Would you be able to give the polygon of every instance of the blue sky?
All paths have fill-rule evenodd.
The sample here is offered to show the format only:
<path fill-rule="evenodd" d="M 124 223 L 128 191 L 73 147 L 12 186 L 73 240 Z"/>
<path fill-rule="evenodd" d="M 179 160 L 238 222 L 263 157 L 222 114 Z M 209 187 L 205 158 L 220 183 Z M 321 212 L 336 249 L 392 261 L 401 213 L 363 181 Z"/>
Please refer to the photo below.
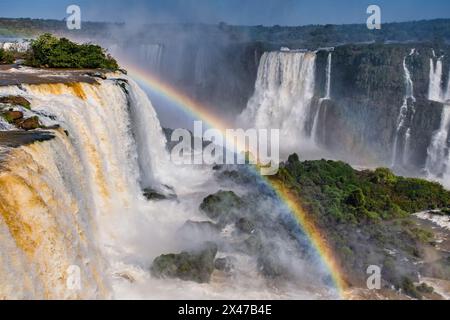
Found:
<path fill-rule="evenodd" d="M 272 25 L 276 24 L 283 25 L 362 23 L 367 20 L 366 9 L 369 4 L 377 4 L 382 8 L 382 22 L 403 21 L 439 18 L 450 18 L 450 0 L 107 0 L 0 0 L 0 17 L 22 17 L 64 19 L 66 8 L 69 4 L 78 4 L 82 10 L 82 19 L 92 21 L 150 22 L 192 22 L 215 23 L 222 21 L 232 24 L 249 25 Z"/>

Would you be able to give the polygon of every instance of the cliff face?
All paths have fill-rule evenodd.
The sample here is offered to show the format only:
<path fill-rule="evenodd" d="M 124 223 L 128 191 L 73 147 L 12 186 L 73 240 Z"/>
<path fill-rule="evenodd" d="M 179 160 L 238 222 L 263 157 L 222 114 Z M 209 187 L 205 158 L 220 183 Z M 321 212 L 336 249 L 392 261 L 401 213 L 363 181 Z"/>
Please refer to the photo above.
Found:
<path fill-rule="evenodd" d="M 319 112 L 317 117 L 315 141 L 321 144 L 338 157 L 355 163 L 355 159 L 362 165 L 374 165 L 393 166 L 405 173 L 417 174 L 425 167 L 427 152 L 434 134 L 439 129 L 444 102 L 429 98 L 430 88 L 430 70 L 436 68 L 437 61 L 441 60 L 442 72 L 439 85 L 444 92 L 448 81 L 450 48 L 436 44 L 375 44 L 345 45 L 337 47 L 331 53 L 330 91 L 328 99 L 324 99 L 327 95 L 327 69 L 329 61 L 329 51 L 323 50 L 317 52 L 315 66 L 315 91 L 309 120 L 306 125 L 306 130 L 313 131 L 315 112 Z M 175 72 L 170 72 L 173 56 L 162 59 L 160 70 L 169 81 L 182 87 L 188 92 L 220 113 L 235 114 L 242 110 L 253 93 L 259 64 L 263 52 L 277 49 L 270 43 L 229 44 L 213 49 L 203 47 L 191 48 L 188 55 L 180 55 L 179 65 L 184 65 Z"/>
<path fill-rule="evenodd" d="M 174 51 L 172 44 L 165 44 L 163 51 L 167 53 L 161 59 L 159 71 L 163 78 L 172 83 L 200 101 L 216 109 L 215 112 L 237 112 L 244 108 L 253 91 L 260 58 L 267 47 L 260 43 L 254 42 L 250 43 L 234 43 L 226 45 L 212 44 L 204 44 L 199 46 L 193 43 L 188 43 Z"/>
<path fill-rule="evenodd" d="M 341 154 L 364 154 L 365 162 L 369 161 L 375 164 L 391 164 L 393 160 L 393 149 L 397 134 L 405 136 L 408 129 L 408 154 L 404 156 L 405 161 L 404 166 L 413 169 L 423 168 L 426 160 L 427 150 L 433 134 L 439 127 L 443 103 L 428 100 L 431 57 L 435 60 L 449 50 L 434 48 L 435 58 L 431 45 L 382 45 L 374 44 L 372 45 L 352 45 L 337 47 L 332 54 L 331 93 L 331 100 L 316 103 L 324 103 L 321 119 L 322 135 L 321 141 L 328 148 Z M 316 97 L 324 97 L 326 67 L 328 53 L 319 51 L 317 58 L 316 73 Z M 404 128 L 399 129 L 400 111 L 405 104 Z M 408 95 L 406 81 L 406 71 L 410 74 L 412 89 Z M 448 58 L 443 57 L 443 75 L 448 74 Z M 446 82 L 446 76 L 442 76 L 442 87 Z"/>

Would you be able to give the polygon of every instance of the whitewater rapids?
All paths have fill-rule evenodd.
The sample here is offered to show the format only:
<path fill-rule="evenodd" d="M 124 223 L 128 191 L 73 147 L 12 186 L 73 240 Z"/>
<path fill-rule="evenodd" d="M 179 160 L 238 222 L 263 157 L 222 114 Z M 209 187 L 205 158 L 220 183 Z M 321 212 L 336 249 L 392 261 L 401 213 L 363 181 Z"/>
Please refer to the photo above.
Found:
<path fill-rule="evenodd" d="M 1 161 L 0 182 L 0 299 L 129 299 L 276 298 L 321 298 L 323 293 L 286 286 L 282 291 L 269 286 L 245 257 L 241 257 L 237 265 L 240 274 L 232 282 L 214 273 L 210 284 L 200 284 L 172 279 L 155 279 L 150 276 L 149 267 L 154 258 L 163 253 L 179 252 L 185 244 L 177 236 L 178 230 L 188 220 L 206 220 L 197 208 L 204 197 L 219 190 L 219 184 L 213 177 L 210 167 L 182 167 L 173 165 L 165 148 L 166 141 L 156 114 L 146 94 L 129 78 L 123 75 L 110 74 L 107 79 L 98 83 L 48 84 L 0 87 L 0 95 L 20 95 L 31 101 L 32 111 L 22 110 L 26 115 L 37 114 L 45 125 L 60 125 L 53 140 L 8 150 Z M 142 189 L 148 187 L 163 191 L 167 186 L 174 188 L 179 201 L 147 201 L 142 194 Z M 75 289 L 67 287 L 74 265 L 80 272 L 80 287 Z"/>

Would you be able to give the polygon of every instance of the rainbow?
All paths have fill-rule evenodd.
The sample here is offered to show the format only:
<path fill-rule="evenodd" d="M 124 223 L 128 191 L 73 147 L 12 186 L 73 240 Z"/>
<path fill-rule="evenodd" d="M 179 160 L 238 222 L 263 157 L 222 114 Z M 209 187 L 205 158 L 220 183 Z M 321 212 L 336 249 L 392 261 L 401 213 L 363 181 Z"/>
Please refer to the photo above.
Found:
<path fill-rule="evenodd" d="M 307 236 L 320 257 L 331 276 L 340 298 L 344 299 L 347 298 L 345 291 L 346 287 L 343 275 L 338 262 L 331 248 L 327 242 L 325 237 L 296 199 L 294 195 L 280 183 L 263 176 L 264 181 L 275 191 L 280 200 L 285 204 Z M 223 132 L 230 127 L 220 118 L 210 112 L 211 109 L 189 97 L 175 88 L 162 81 L 157 77 L 135 65 L 131 64 L 124 64 L 130 75 L 130 76 L 148 89 L 164 97 L 177 105 L 182 111 L 190 114 L 193 118 L 197 118 L 207 123 L 207 125 Z"/>

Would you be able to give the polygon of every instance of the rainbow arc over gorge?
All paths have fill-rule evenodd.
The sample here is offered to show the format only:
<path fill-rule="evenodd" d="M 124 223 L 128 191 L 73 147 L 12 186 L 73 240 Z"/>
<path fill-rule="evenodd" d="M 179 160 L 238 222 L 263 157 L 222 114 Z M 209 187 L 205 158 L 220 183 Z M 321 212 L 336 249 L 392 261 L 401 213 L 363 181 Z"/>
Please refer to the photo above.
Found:
<path fill-rule="evenodd" d="M 307 212 L 304 210 L 296 197 L 280 183 L 263 176 L 261 176 L 266 183 L 273 189 L 279 198 L 288 208 L 309 239 L 331 276 L 340 298 L 344 299 L 348 298 L 344 277 L 337 260 L 323 233 L 308 216 Z M 219 130 L 223 132 L 230 127 L 221 119 L 215 115 L 204 105 L 196 101 L 172 86 L 162 81 L 157 77 L 148 71 L 144 71 L 141 67 L 137 66 L 132 63 L 124 64 L 124 65 L 130 76 L 136 80 L 145 87 L 169 100 L 183 111 L 205 122 L 211 127 Z"/>

